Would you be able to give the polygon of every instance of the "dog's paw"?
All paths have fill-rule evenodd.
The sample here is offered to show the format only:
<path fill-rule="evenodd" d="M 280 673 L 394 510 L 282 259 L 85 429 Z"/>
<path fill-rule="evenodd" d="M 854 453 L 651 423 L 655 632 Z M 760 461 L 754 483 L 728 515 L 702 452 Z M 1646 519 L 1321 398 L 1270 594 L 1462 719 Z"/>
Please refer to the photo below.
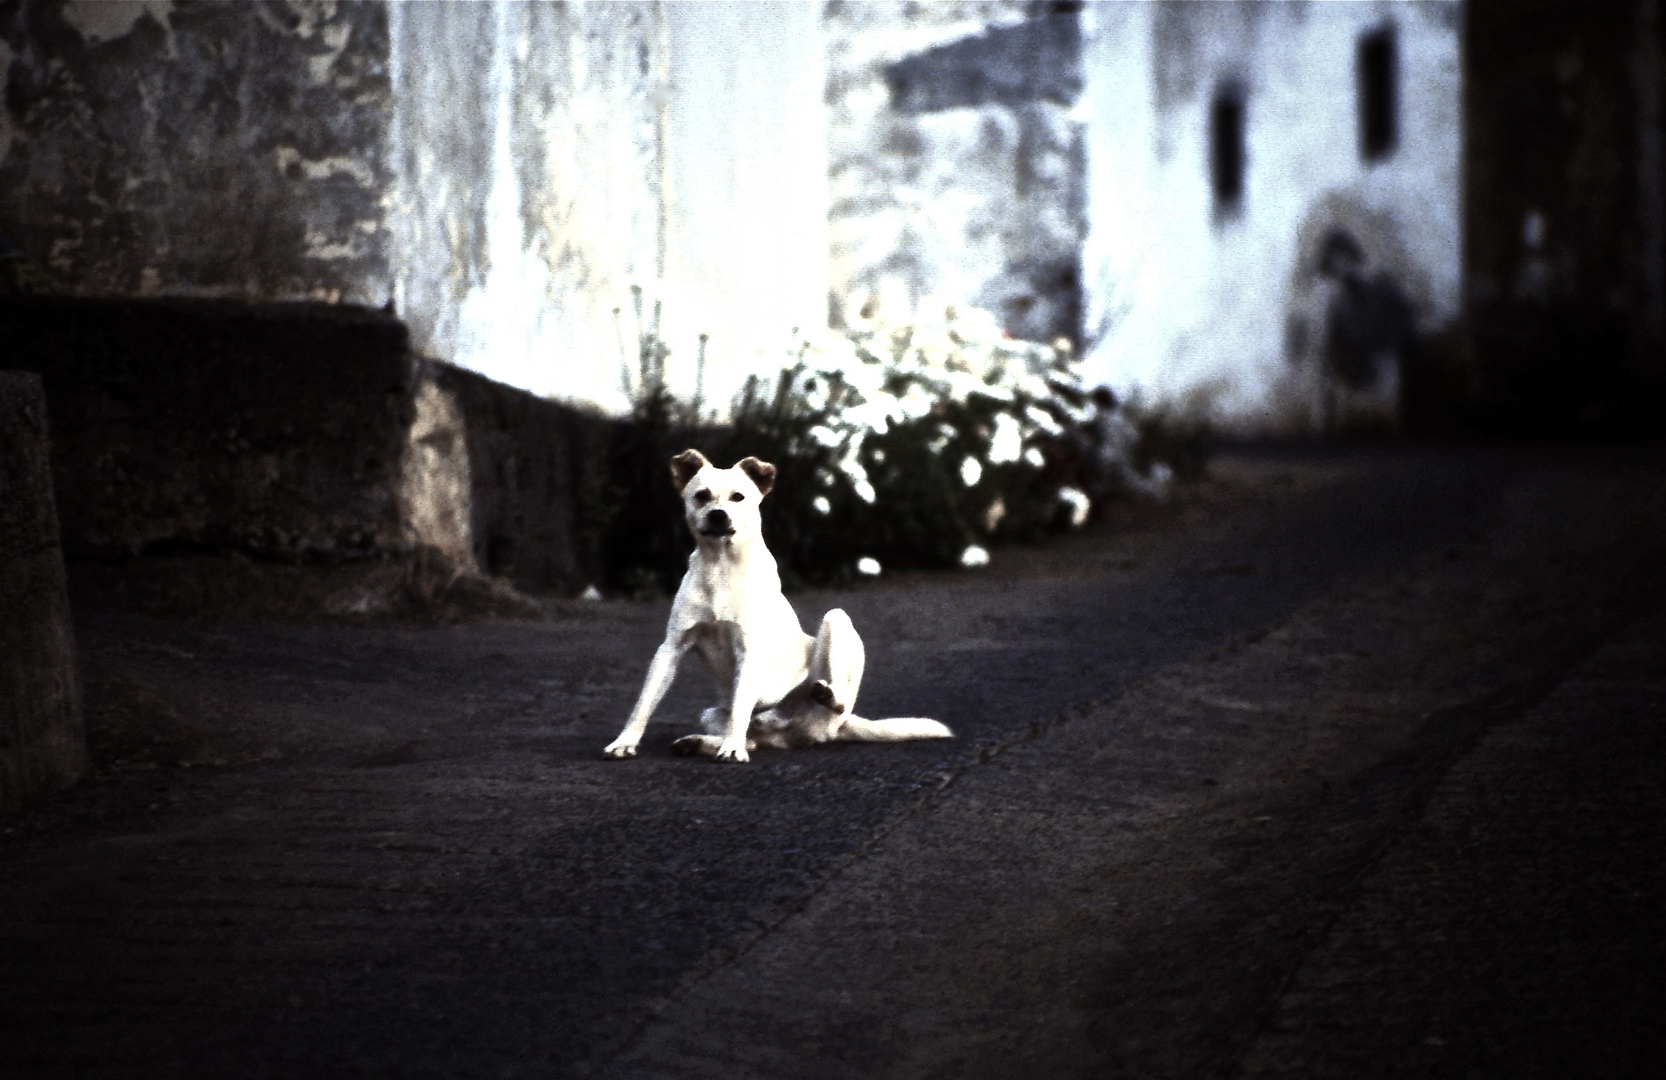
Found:
<path fill-rule="evenodd" d="M 714 755 L 716 760 L 744 763 L 749 761 L 749 755 L 746 747 L 743 743 L 738 745 L 725 742 Z"/>
<path fill-rule="evenodd" d="M 606 757 L 613 759 L 626 759 L 635 757 L 637 752 L 637 743 L 621 740 L 617 740 L 604 748 L 603 753 Z"/>
<path fill-rule="evenodd" d="M 810 686 L 810 695 L 813 701 L 837 714 L 845 713 L 846 706 L 837 700 L 833 689 L 829 683 L 824 680 L 818 680 Z"/>

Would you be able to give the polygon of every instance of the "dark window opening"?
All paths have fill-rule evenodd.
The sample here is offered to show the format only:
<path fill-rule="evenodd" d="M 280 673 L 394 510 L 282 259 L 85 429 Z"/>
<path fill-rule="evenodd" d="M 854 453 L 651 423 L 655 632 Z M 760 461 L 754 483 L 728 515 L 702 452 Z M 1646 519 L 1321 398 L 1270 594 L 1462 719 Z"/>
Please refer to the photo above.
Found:
<path fill-rule="evenodd" d="M 1357 63 L 1360 143 L 1361 158 L 1368 162 L 1380 161 L 1392 155 L 1397 147 L 1399 134 L 1398 127 L 1398 53 L 1396 37 L 1392 28 L 1383 28 L 1363 36 L 1359 41 Z"/>
<path fill-rule="evenodd" d="M 1210 168 L 1217 216 L 1229 216 L 1239 211 L 1243 204 L 1246 159 L 1245 144 L 1245 107 L 1242 94 L 1235 87 L 1219 91 L 1210 110 Z"/>

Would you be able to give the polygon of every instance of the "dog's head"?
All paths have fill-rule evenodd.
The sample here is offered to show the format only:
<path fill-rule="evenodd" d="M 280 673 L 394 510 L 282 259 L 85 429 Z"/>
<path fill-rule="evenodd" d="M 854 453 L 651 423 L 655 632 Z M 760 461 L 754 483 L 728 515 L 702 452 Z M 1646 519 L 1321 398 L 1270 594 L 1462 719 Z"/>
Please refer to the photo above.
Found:
<path fill-rule="evenodd" d="M 776 475 L 775 465 L 748 456 L 727 469 L 718 469 L 696 450 L 690 449 L 670 459 L 672 478 L 683 499 L 686 521 L 697 542 L 746 541 L 761 535 L 760 502 L 773 486 Z"/>

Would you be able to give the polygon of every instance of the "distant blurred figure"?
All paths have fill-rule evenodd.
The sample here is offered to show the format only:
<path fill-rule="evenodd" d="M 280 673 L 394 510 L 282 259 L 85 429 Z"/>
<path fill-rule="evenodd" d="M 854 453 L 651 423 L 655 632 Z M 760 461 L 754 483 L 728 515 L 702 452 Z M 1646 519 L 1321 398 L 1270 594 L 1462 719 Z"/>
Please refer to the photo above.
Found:
<path fill-rule="evenodd" d="M 1367 278 L 1365 254 L 1353 236 L 1339 228 L 1328 237 L 1320 259 L 1319 274 L 1335 283 L 1327 314 L 1327 368 L 1349 390 L 1372 390 L 1396 375 L 1399 358 L 1414 335 L 1415 323 L 1412 305 L 1394 279 L 1382 271 Z"/>
<path fill-rule="evenodd" d="M 1309 394 L 1312 431 L 1329 434 L 1356 429 L 1391 428 L 1397 425 L 1403 366 L 1416 344 L 1416 306 L 1381 255 L 1374 257 L 1351 229 L 1332 225 L 1303 260 L 1307 272 L 1297 280 L 1285 351 Z"/>

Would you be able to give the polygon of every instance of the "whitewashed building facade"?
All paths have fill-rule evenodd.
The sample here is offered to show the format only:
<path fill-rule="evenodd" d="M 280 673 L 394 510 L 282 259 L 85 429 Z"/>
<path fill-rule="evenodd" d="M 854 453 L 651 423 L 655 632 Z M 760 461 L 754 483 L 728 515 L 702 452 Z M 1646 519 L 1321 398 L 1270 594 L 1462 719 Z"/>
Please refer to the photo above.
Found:
<path fill-rule="evenodd" d="M 1457 0 L 1057 2 L 1038 0 L 473 2 L 216 5 L 63 0 L 19 9 L 18 31 L 0 40 L 0 73 L 24 109 L 0 110 L 0 232 L 70 292 L 392 304 L 421 350 L 539 394 L 621 410 L 639 333 L 658 333 L 672 390 L 722 407 L 749 374 L 778 366 L 796 328 L 818 328 L 876 297 L 892 320 L 966 303 L 986 308 L 1016 337 L 1081 341 L 1089 377 L 1161 401 L 1206 396 L 1218 419 L 1249 431 L 1314 430 L 1358 419 L 1392 423 L 1399 347 L 1455 318 L 1460 302 L 1461 5 Z"/>
<path fill-rule="evenodd" d="M 1089 4 L 1084 11 L 1086 88 L 1081 113 L 1087 139 L 1088 231 L 1083 254 L 1092 377 L 1163 401 L 1203 394 L 1229 425 L 1260 432 L 1316 430 L 1359 419 L 1392 422 L 1398 372 L 1391 354 L 1407 333 L 1435 333 L 1460 314 L 1461 5 L 1457 3 L 1179 3 Z"/>

